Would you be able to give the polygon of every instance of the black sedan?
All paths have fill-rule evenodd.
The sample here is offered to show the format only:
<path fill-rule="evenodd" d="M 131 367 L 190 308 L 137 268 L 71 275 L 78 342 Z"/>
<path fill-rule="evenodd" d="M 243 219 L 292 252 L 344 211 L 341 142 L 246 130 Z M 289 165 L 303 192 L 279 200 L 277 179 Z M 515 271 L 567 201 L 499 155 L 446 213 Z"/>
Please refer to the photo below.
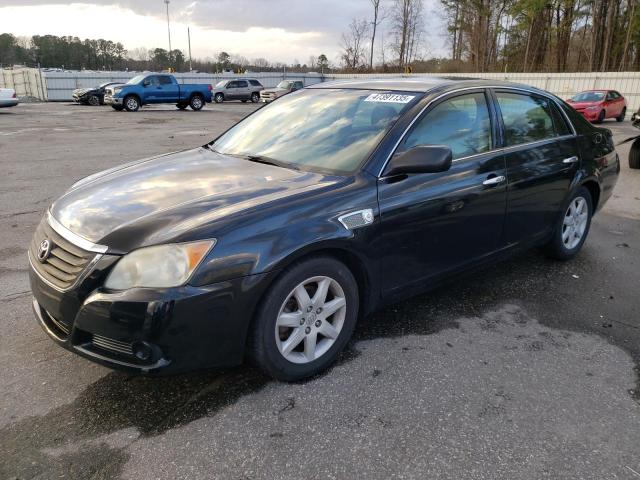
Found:
<path fill-rule="evenodd" d="M 72 95 L 74 102 L 82 104 L 94 106 L 103 105 L 104 103 L 105 88 L 110 86 L 121 85 L 123 82 L 106 82 L 92 88 L 85 88 L 75 89 Z"/>
<path fill-rule="evenodd" d="M 29 252 L 33 308 L 42 328 L 59 345 L 98 363 L 135 372 L 175 372 L 204 367 L 235 365 L 247 357 L 271 376 L 285 380 L 301 379 L 329 367 L 349 340 L 359 319 L 382 307 L 433 287 L 444 278 L 525 248 L 543 246 L 551 257 L 564 260 L 574 257 L 585 243 L 592 216 L 611 196 L 620 168 L 610 130 L 594 127 L 564 102 L 544 91 L 503 82 L 392 79 L 314 85 L 286 96 L 250 115 L 210 143 L 199 148 L 143 160 L 84 178 L 52 204 L 35 233 Z"/>

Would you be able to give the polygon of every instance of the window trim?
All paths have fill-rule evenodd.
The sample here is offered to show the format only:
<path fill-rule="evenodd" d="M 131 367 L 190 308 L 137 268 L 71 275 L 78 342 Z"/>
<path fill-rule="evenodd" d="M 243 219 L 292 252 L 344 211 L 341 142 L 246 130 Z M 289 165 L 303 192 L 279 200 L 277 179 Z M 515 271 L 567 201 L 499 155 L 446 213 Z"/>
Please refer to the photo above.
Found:
<path fill-rule="evenodd" d="M 553 110 L 553 102 L 547 97 L 534 92 L 522 93 L 511 93 L 514 95 L 518 95 L 527 96 L 535 100 L 536 96 L 549 102 L 549 110 L 548 115 L 551 122 L 551 128 L 556 135 L 552 137 L 547 137 L 542 139 L 511 145 L 506 145 L 505 127 L 503 114 L 498 99 L 498 95 L 501 91 L 501 89 L 494 89 L 493 93 L 494 100 L 496 104 L 496 112 L 500 119 L 502 134 L 502 147 L 505 148 L 517 147 L 521 145 L 533 144 L 535 143 L 552 140 L 556 140 L 561 137 L 556 128 L 552 110 Z M 503 92 L 507 94 L 512 92 Z"/>
<path fill-rule="evenodd" d="M 481 87 L 477 87 L 474 91 L 463 92 L 454 94 L 441 99 L 440 101 L 434 101 L 431 108 L 427 111 L 423 110 L 418 114 L 416 124 L 412 126 L 409 130 L 403 134 L 403 141 L 407 139 L 412 133 L 414 128 L 436 108 L 440 105 L 455 98 L 477 94 L 481 94 L 484 98 L 490 123 L 489 129 L 490 133 L 490 142 L 489 149 L 485 151 L 453 159 L 454 162 L 464 158 L 485 154 L 493 151 L 498 148 L 496 125 L 496 120 L 494 116 L 496 112 L 492 108 L 492 99 L 489 92 L 485 89 Z M 402 141 L 394 148 L 394 152 L 401 147 Z"/>
<path fill-rule="evenodd" d="M 377 175 L 378 180 L 384 178 L 383 173 L 394 154 L 407 133 L 426 110 L 435 102 L 450 95 L 465 91 L 474 90 L 482 90 L 492 92 L 493 96 L 495 90 L 509 90 L 518 91 L 531 94 L 532 93 L 543 96 L 556 104 L 570 127 L 572 134 L 561 137 L 556 137 L 552 140 L 557 140 L 571 137 L 572 138 L 578 136 L 575 128 L 565 112 L 558 103 L 557 99 L 550 94 L 543 91 L 533 91 L 523 87 L 496 85 L 484 85 L 482 86 L 466 87 L 448 91 L 441 94 L 426 103 L 426 104 L 411 121 L 395 143 L 391 151 L 385 160 Z M 501 152 L 512 148 L 516 148 L 549 141 L 549 139 L 534 142 L 527 144 L 522 144 L 512 147 L 502 147 L 482 153 L 456 159 L 453 162 L 463 161 L 478 156 Z M 495 109 L 495 100 L 493 97 L 493 101 Z"/>

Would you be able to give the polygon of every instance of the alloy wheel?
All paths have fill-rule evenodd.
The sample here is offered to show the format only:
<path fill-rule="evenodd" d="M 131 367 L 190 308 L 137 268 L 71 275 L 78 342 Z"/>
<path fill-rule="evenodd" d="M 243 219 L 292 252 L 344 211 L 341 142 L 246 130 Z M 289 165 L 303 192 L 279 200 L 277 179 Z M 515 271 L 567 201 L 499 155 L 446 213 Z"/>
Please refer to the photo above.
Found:
<path fill-rule="evenodd" d="M 582 196 L 576 196 L 571 202 L 565 214 L 562 230 L 562 241 L 566 249 L 571 250 L 575 248 L 581 241 L 585 233 L 588 221 L 588 207 L 587 202 Z"/>
<path fill-rule="evenodd" d="M 307 279 L 297 285 L 289 294 L 281 306 L 275 325 L 275 338 L 277 347 L 282 356 L 290 362 L 300 364 L 308 363 L 318 359 L 328 351 L 338 338 L 343 327 L 346 314 L 346 297 L 343 289 L 337 281 L 327 276 L 316 276 Z"/>

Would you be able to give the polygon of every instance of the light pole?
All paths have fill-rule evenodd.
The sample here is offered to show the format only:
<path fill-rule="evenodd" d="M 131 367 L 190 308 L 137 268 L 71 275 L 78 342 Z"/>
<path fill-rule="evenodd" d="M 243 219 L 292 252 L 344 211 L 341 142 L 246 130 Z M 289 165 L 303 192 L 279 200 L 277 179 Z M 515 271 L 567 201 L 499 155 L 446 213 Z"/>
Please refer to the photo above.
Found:
<path fill-rule="evenodd" d="M 168 32 L 169 50 L 168 54 L 169 60 L 170 65 L 171 63 L 171 57 L 172 53 L 171 42 L 170 28 L 169 17 L 169 6 L 170 0 L 163 0 L 166 5 L 167 25 Z"/>

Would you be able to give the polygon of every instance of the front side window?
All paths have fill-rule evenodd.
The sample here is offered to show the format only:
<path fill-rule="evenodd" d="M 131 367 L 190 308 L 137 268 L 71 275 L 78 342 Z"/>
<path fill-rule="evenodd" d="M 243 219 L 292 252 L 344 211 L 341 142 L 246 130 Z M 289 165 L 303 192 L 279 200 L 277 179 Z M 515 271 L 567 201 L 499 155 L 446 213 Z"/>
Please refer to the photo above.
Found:
<path fill-rule="evenodd" d="M 258 110 L 217 139 L 212 147 L 216 152 L 244 157 L 263 157 L 291 167 L 340 174 L 353 172 L 362 164 L 403 112 L 416 103 L 421 95 L 410 92 L 391 92 L 349 89 L 304 89 L 286 96 Z"/>
<path fill-rule="evenodd" d="M 237 82 L 237 87 L 240 88 L 246 88 L 248 85 L 247 81 L 244 81 L 242 80 Z"/>
<path fill-rule="evenodd" d="M 462 95 L 447 99 L 438 104 L 423 117 L 417 123 L 405 139 L 402 146 L 403 150 L 420 145 L 447 145 L 452 151 L 454 159 L 485 152 L 491 149 L 491 125 L 487 103 L 484 93 Z"/>
<path fill-rule="evenodd" d="M 227 89 L 238 88 L 238 82 L 236 81 L 229 81 L 226 87 Z"/>
<path fill-rule="evenodd" d="M 513 146 L 552 138 L 557 136 L 555 131 L 548 99 L 532 95 L 506 92 L 495 92 L 503 120 L 506 146 Z"/>

